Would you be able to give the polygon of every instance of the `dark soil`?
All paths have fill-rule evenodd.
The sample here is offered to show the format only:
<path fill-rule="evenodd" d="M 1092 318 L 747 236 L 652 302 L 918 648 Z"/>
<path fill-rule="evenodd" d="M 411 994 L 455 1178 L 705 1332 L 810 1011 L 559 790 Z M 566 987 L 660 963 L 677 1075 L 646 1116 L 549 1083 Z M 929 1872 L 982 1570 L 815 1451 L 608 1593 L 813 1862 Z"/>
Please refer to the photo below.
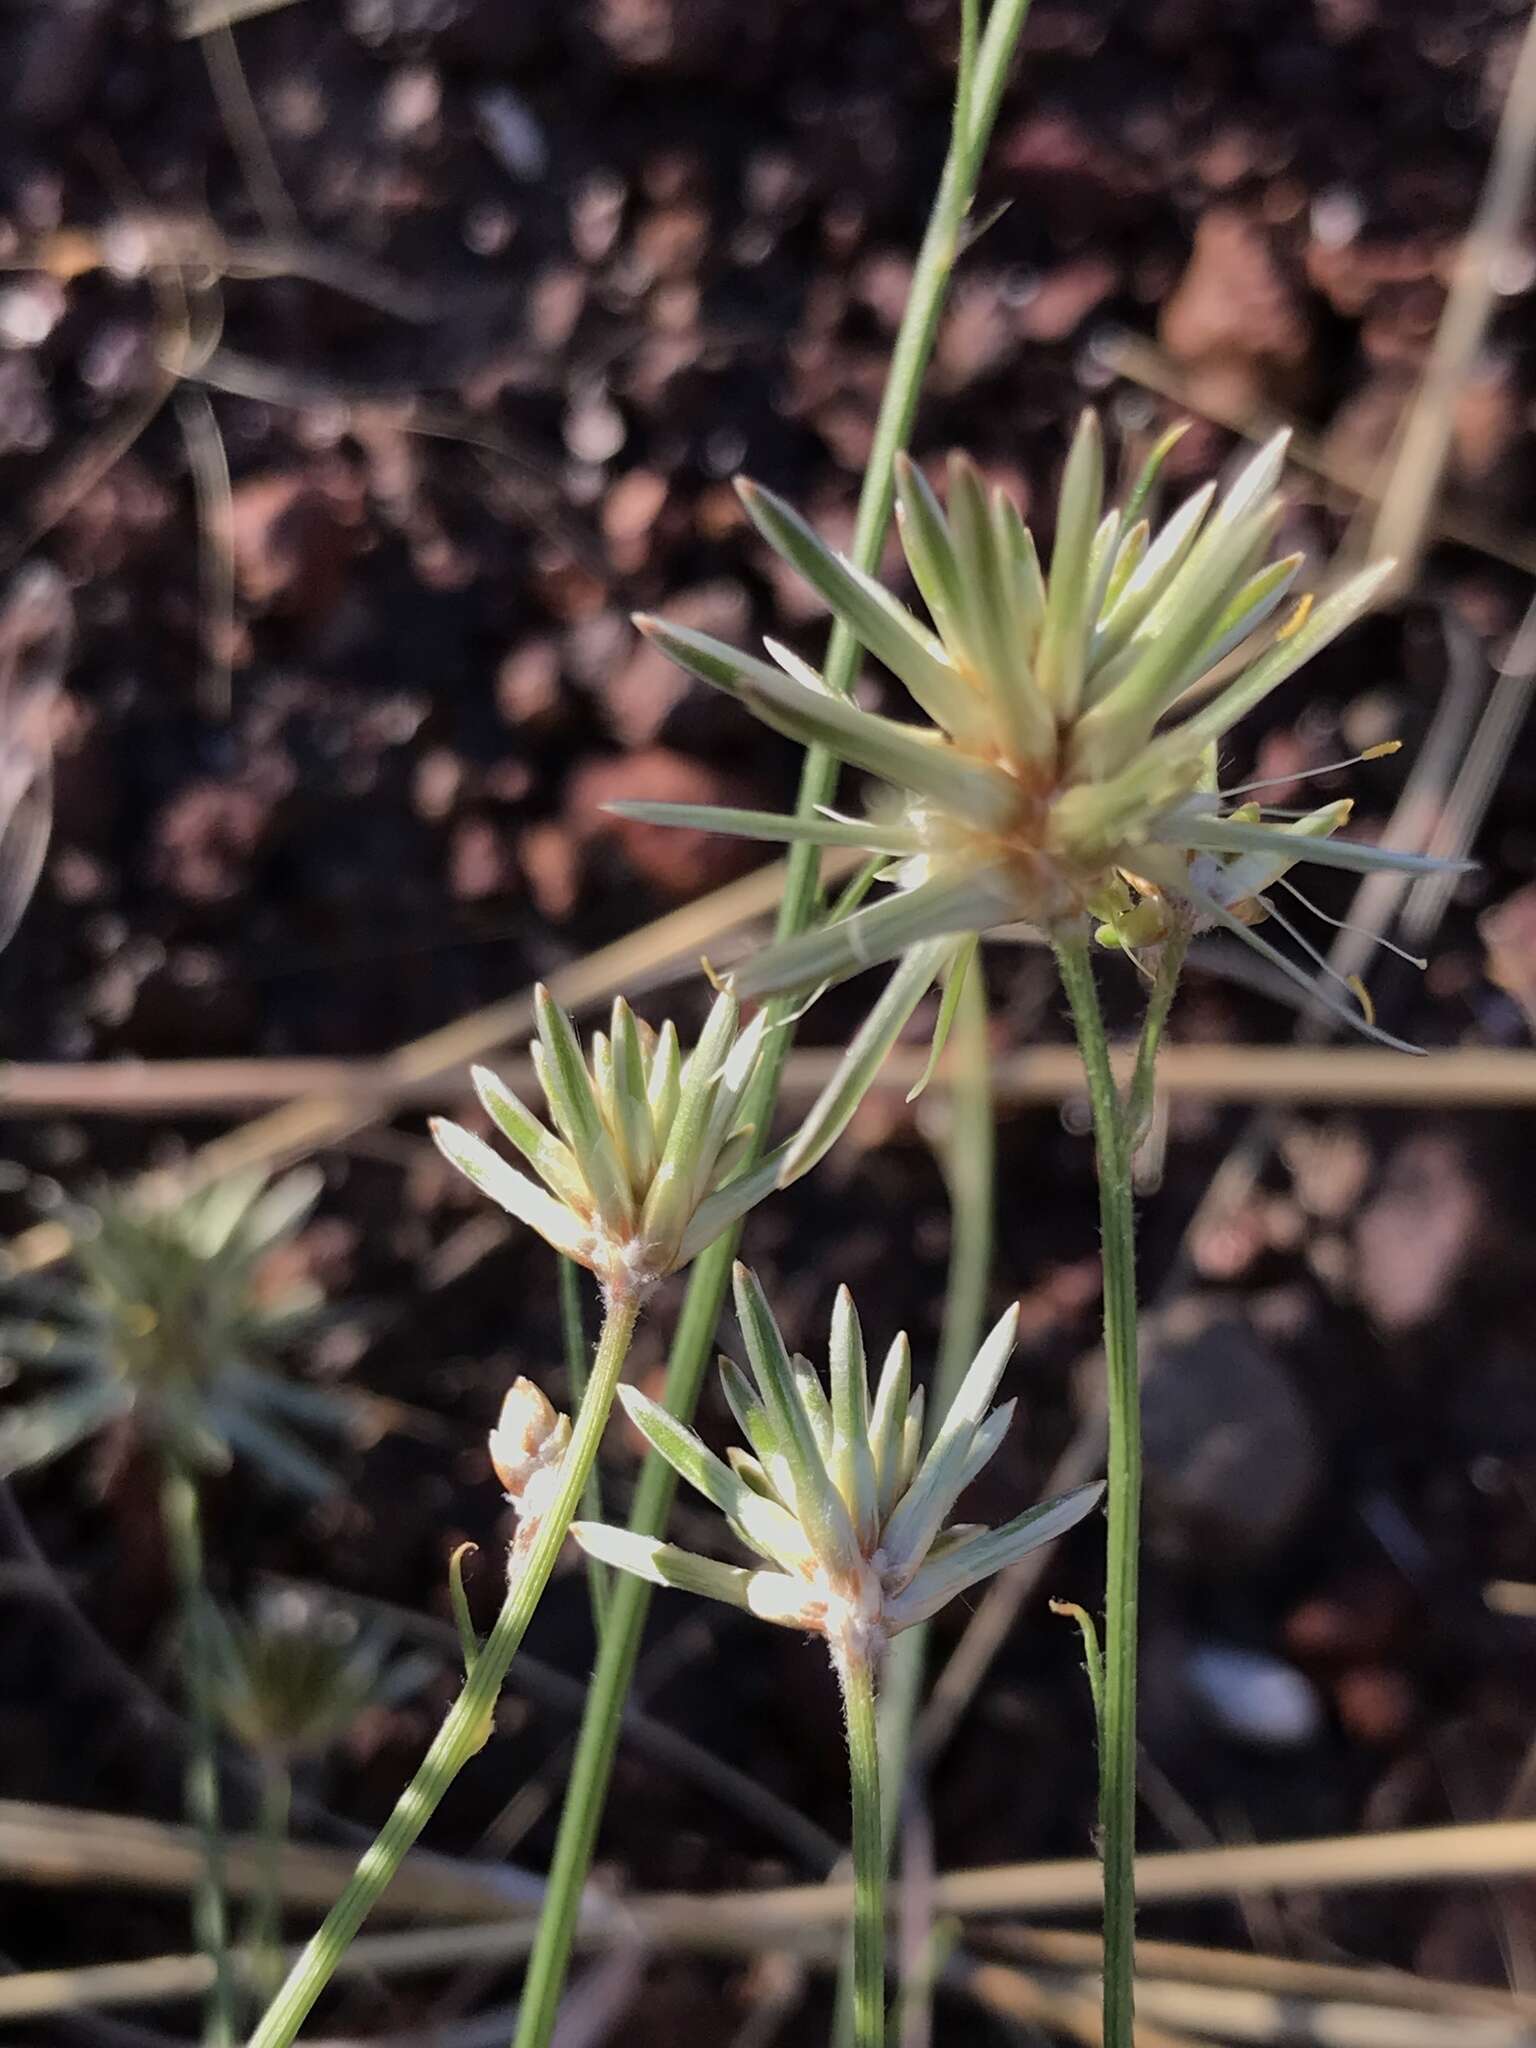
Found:
<path fill-rule="evenodd" d="M 943 149 L 954 10 L 922 0 L 587 0 L 370 0 L 283 6 L 238 27 L 238 50 L 300 233 L 259 217 L 198 52 L 147 4 L 34 4 L 1 20 L 0 254 L 0 532 L 10 557 L 54 562 L 73 589 L 78 636 L 59 710 L 56 830 L 41 891 L 0 968 L 6 1054 L 18 1059 L 377 1053 L 508 992 L 740 871 L 732 845 L 617 826 L 599 807 L 620 793 L 784 802 L 795 754 L 635 643 L 627 613 L 652 606 L 738 640 L 770 629 L 815 652 L 822 621 L 744 527 L 728 479 L 746 469 L 846 534 L 895 321 Z M 1146 1617 L 1147 1846 L 1488 1817 L 1502 1811 L 1532 1732 L 1533 1627 L 1489 1608 L 1488 1582 L 1536 1580 L 1536 1378 L 1526 1126 L 1515 1116 L 1334 1114 L 1289 1123 L 1277 1164 L 1237 1219 L 1195 1240 L 1183 1291 L 1218 1292 L 1257 1350 L 1279 1437 L 1254 1455 L 1301 1460 L 1294 1500 L 1250 1528 L 1245 1492 L 1155 1473 Z M 1523 13 L 1511 0 L 1037 2 L 914 440 L 924 455 L 963 443 L 1048 519 L 1066 434 L 1086 397 L 1130 440 L 1164 415 L 1105 366 L 1113 329 L 1158 335 L 1205 403 L 1292 413 L 1343 460 L 1379 452 L 1425 351 L 1484 171 Z M 351 1458 L 342 1502 L 301 1515 L 247 1472 L 211 1492 L 212 1546 L 228 1598 L 281 1571 L 442 1616 L 453 1546 L 477 1539 L 476 1607 L 492 1607 L 503 1514 L 478 1445 L 514 1372 L 558 1381 L 559 1338 L 548 1255 L 521 1235 L 474 1252 L 477 1200 L 440 1165 L 415 1117 L 333 1153 L 308 1259 L 348 1315 L 307 1366 L 407 1405 L 398 1424 Z M 821 1173 L 753 1218 L 747 1240 L 793 1340 L 818 1353 L 835 1284 L 851 1284 L 876 1342 L 904 1323 L 932 1357 L 949 1240 L 945 1188 L 919 1114 L 879 1097 Z M 996 1299 L 1025 1298 L 1020 1426 L 976 1510 L 1000 1518 L 1030 1499 L 1070 1435 L 1097 1316 L 1092 1164 L 1078 1115 L 1030 1110 L 1002 1121 Z M 1094 1760 L 1075 1634 L 1033 1606 L 929 1787 L 941 1865 L 1086 1852 Z M 813 1646 L 671 1598 L 654 1611 L 650 1709 L 841 1835 L 846 1824 L 835 1698 Z M 1350 776 L 1367 828 L 1387 813 L 1447 684 L 1443 605 L 1498 647 L 1526 599 L 1521 577 L 1478 554 L 1442 549 L 1415 607 L 1356 636 L 1243 741 L 1274 775 L 1400 732 L 1409 749 Z M 0 1793 L 174 1817 L 179 1751 L 49 1603 L 7 1589 Z M 16 1495 L 79 1610 L 149 1686 L 173 1698 L 164 1566 L 145 1483 L 76 1455 Z M 1521 745 L 1422 976 L 1381 975 L 1384 1020 L 1425 1045 L 1522 1043 L 1522 1011 L 1486 974 L 1476 915 L 1530 881 L 1536 751 Z M 803 1874 L 774 1838 L 627 1748 L 600 1845 L 608 1882 L 712 1890 Z M 1450 491 L 1485 522 L 1519 532 L 1536 515 L 1532 245 L 1522 245 L 1458 419 Z M 1259 1939 L 1498 1980 L 1513 1892 L 1282 1902 Z M 118 460 L 80 469 L 148 400 L 188 302 L 198 334 L 223 321 L 206 375 L 232 478 L 233 619 L 210 607 L 182 411 L 162 407 Z M 0 1223 L 18 1229 L 92 1181 L 174 1156 L 211 1126 L 14 1120 Z M 9 1891 L 5 1951 L 23 1968 L 185 1950 L 178 1901 L 38 1894 Z M 1213 1641 L 1283 1658 L 1315 1687 L 1322 1725 L 1295 1749 L 1214 1734 L 1190 1698 L 1190 1651 Z M 432 1824 L 433 1846 L 465 1852 L 530 1775 L 558 1772 L 571 1720 L 512 1691 L 501 1732 Z M 429 1697 L 365 1725 L 311 1786 L 335 1815 L 378 1821 L 452 1691 L 448 1663 Z M 1144 1291 L 1155 1296 L 1241 1115 L 1191 1106 L 1174 1115 L 1162 1185 L 1143 1205 Z M 745 1973 L 671 1960 L 652 1972 L 624 2025 L 631 2045 L 729 2037 L 756 1994 Z M 1178 1007 L 1175 1038 L 1277 1040 L 1292 1013 L 1201 962 Z M 1000 1045 L 1066 1030 L 1043 960 L 1002 949 L 989 968 Z M 567 1570 L 540 1611 L 530 1649 L 577 1676 L 592 1656 L 583 1574 Z M 337 2028 L 402 2028 L 423 2007 L 409 1984 L 339 1997 Z M 1049 1589 L 1093 1601 L 1099 1545 L 1087 1530 L 1052 1562 Z M 1147 1911 L 1147 1930 L 1242 1942 L 1233 1910 Z M 1298 480 L 1297 538 L 1325 548 L 1346 509 Z M 658 1372 L 680 1293 L 668 1290 L 635 1347 L 642 1382 Z M 869 995 L 855 985 L 806 1019 L 805 1041 L 830 1042 Z M 1199 425 L 1174 458 L 1185 479 L 1226 459 L 1229 437 Z M 143 254 L 175 243 L 190 297 L 145 282 Z M 1197 1467 L 1210 1418 L 1175 1409 L 1166 1427 Z M 604 1483 L 625 1501 L 638 1447 L 615 1434 Z M 514 1852 L 538 1869 L 553 1837 L 547 1811 Z M 956 2006 L 940 2039 L 992 2038 Z M 1138 989 L 1108 966 L 1129 1021 Z"/>

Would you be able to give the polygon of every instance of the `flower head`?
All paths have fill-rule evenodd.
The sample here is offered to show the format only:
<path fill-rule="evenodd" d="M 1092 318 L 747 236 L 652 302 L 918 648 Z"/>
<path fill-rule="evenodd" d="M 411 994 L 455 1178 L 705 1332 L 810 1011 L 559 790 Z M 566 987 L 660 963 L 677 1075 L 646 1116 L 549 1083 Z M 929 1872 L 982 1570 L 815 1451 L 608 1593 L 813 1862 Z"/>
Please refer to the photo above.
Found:
<path fill-rule="evenodd" d="M 722 1462 L 683 1423 L 633 1388 L 620 1389 L 628 1414 L 654 1449 L 725 1514 L 737 1538 L 762 1561 L 751 1567 L 727 1565 L 629 1531 L 580 1522 L 572 1530 L 589 1554 L 642 1577 L 736 1604 L 765 1619 L 825 1636 L 838 1656 L 876 1657 L 890 1637 L 933 1614 L 957 1594 L 1074 1526 L 1098 1501 L 1102 1487 L 1086 1485 L 1024 1513 L 999 1529 L 946 1522 L 956 1502 L 1002 1444 L 1016 1403 L 990 1406 L 1016 1337 L 1017 1309 L 1010 1310 L 992 1330 L 924 1451 L 923 1390 L 912 1391 L 908 1341 L 897 1336 L 871 1397 L 860 1321 L 846 1287 L 838 1293 L 831 1326 L 829 1391 L 806 1359 L 790 1357 L 756 1278 L 741 1264 L 735 1268 L 736 1307 L 753 1379 L 725 1358 L 721 1362 L 727 1399 L 749 1445 Z"/>
<path fill-rule="evenodd" d="M 101 1430 L 120 1425 L 204 1469 L 225 1470 L 235 1453 L 248 1457 L 281 1485 L 318 1496 L 334 1490 L 335 1477 L 289 1425 L 346 1436 L 350 1417 L 338 1396 L 284 1376 L 277 1368 L 282 1349 L 316 1319 L 322 1299 L 312 1284 L 288 1272 L 281 1253 L 306 1221 L 320 1188 L 318 1175 L 301 1170 L 271 1183 L 261 1174 L 241 1174 L 167 1204 L 120 1194 L 81 1210 L 74 1226 L 74 1273 L 63 1283 L 17 1280 L 10 1291 L 18 1307 L 36 1304 L 36 1315 L 0 1318 L 0 1360 L 54 1386 L 8 1411 L 0 1423 L 0 1474 L 40 1464 Z"/>
<path fill-rule="evenodd" d="M 862 849 L 885 860 L 896 893 L 849 917 L 777 945 L 731 978 L 744 996 L 817 984 L 941 938 L 1020 922 L 1054 938 L 1095 925 L 1131 946 L 1165 937 L 1175 922 L 1234 930 L 1312 991 L 1303 971 L 1251 928 L 1274 908 L 1266 894 L 1294 863 L 1412 871 L 1439 864 L 1334 838 L 1349 809 L 1336 803 L 1284 824 L 1249 803 L 1233 809 L 1216 786 L 1216 746 L 1237 721 L 1369 608 L 1392 564 L 1366 569 L 1318 603 L 1303 596 L 1277 630 L 1269 630 L 1303 563 L 1299 554 L 1270 558 L 1283 507 L 1276 495 L 1287 439 L 1279 434 L 1248 462 L 1221 498 L 1207 484 L 1155 529 L 1142 511 L 1178 430 L 1162 438 L 1123 508 L 1105 510 L 1100 428 L 1085 413 L 1065 467 L 1048 576 L 1015 504 L 961 456 L 950 461 L 947 515 L 913 463 L 898 465 L 898 520 L 907 562 L 933 623 L 927 627 L 877 583 L 827 547 L 787 504 L 752 483 L 738 486 L 747 511 L 769 544 L 801 573 L 863 646 L 903 683 L 927 723 L 896 722 L 829 693 L 805 662 L 771 642 L 767 663 L 697 632 L 642 618 L 641 629 L 688 670 L 735 696 L 776 730 L 834 752 L 883 783 L 863 819 L 827 812 L 811 820 L 658 803 L 615 806 L 629 817 Z M 1171 719 L 1187 691 L 1228 662 L 1232 670 L 1199 707 Z"/>
<path fill-rule="evenodd" d="M 361 1627 L 354 1615 L 334 1603 L 297 1588 L 263 1594 L 249 1620 L 217 1615 L 214 1707 L 230 1733 L 254 1753 L 287 1761 L 319 1755 L 346 1733 L 366 1706 L 396 1704 L 420 1688 L 438 1669 L 437 1660 L 421 1656 L 391 1657 L 392 1637 L 384 1627 Z"/>
<path fill-rule="evenodd" d="M 488 1115 L 539 1176 L 541 1185 L 508 1165 L 490 1146 L 448 1121 L 434 1120 L 433 1136 L 446 1157 L 487 1194 L 566 1256 L 591 1269 L 609 1290 L 646 1293 L 660 1278 L 684 1265 L 772 1189 L 779 1165 L 775 1158 L 743 1172 L 752 1134 L 740 1113 L 762 1049 L 766 1023 L 762 1016 L 738 1032 L 739 1004 L 727 993 L 715 1001 L 697 1045 L 685 1059 L 670 1021 L 655 1033 L 620 999 L 614 1003 L 609 1034 L 596 1033 L 586 1057 L 567 1017 L 541 986 L 536 993 L 537 1032 L 532 1055 L 555 1129 L 553 1134 L 493 1073 L 473 1069 L 475 1091 Z"/>

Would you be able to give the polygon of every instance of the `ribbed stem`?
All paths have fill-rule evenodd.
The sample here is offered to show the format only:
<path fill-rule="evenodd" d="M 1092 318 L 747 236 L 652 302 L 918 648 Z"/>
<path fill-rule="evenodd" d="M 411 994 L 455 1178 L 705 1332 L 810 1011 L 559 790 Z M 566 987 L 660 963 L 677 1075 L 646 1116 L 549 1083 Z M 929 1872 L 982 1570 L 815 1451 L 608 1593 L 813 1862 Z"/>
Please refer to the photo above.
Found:
<path fill-rule="evenodd" d="M 309 1942 L 252 2037 L 248 2048 L 287 2048 L 333 1973 L 340 1958 L 461 1769 L 488 1739 L 502 1683 L 554 1566 L 591 1473 L 638 1316 L 639 1302 L 631 1297 L 609 1301 L 589 1383 L 560 1472 L 558 1491 L 534 1529 L 519 1532 L 518 1555 L 504 1605 L 463 1686 L 423 1761 L 319 1931 Z"/>
<path fill-rule="evenodd" d="M 257 2000 L 263 2005 L 272 1998 L 281 1982 L 282 1861 L 289 1828 L 292 1800 L 292 1780 L 287 1760 L 275 1752 L 258 1759 L 261 1783 L 258 1819 L 258 1836 L 261 1860 L 260 1883 L 249 1921 L 247 1941 L 251 1959 L 251 1986 Z"/>
<path fill-rule="evenodd" d="M 571 1260 L 557 1256 L 561 1326 L 571 1411 L 576 1412 L 584 1401 L 589 1377 L 587 1343 L 581 1295 L 583 1269 Z M 601 1635 L 610 1592 L 608 1569 L 597 1560 L 588 1558 L 586 1563 L 590 1600 L 595 1630 Z M 602 1521 L 601 1491 L 595 1462 L 579 1505 L 583 1520 Z"/>
<path fill-rule="evenodd" d="M 972 959 L 959 997 L 949 1047 L 949 1119 L 942 1151 L 950 1198 L 951 1240 L 938 1354 L 927 1411 L 929 1441 L 948 1409 L 982 1336 L 994 1246 L 996 1179 L 996 1127 L 984 976 L 979 950 Z M 923 1623 L 899 1633 L 888 1648 L 882 1669 L 878 1708 L 887 1868 L 893 1860 L 913 1727 L 924 1681 L 929 1624 Z M 852 2041 L 852 1946 L 849 1940 L 840 1966 L 833 2040 L 843 2045 Z M 905 2010 L 928 1993 L 908 1980 L 902 1985 Z"/>
<path fill-rule="evenodd" d="M 214 1973 L 205 2004 L 203 2039 L 208 2048 L 229 2048 L 236 2038 L 235 1986 L 230 1963 L 219 1789 L 216 1723 L 213 1702 L 213 1647 L 208 1627 L 208 1606 L 198 1482 L 175 1455 L 168 1453 L 161 1482 L 160 1508 L 179 1603 L 183 1674 L 189 1737 L 184 1783 L 185 1810 L 201 1844 L 202 1868 L 192 1901 L 193 1933 L 201 1951 L 211 1959 Z"/>
<path fill-rule="evenodd" d="M 855 1895 L 853 1929 L 853 2026 L 856 2048 L 885 2048 L 886 1855 L 880 1791 L 880 1772 L 874 1672 L 868 1655 L 843 1652 L 834 1658 L 843 1694 L 849 1757 L 852 1812 L 852 1843 Z"/>
<path fill-rule="evenodd" d="M 1087 942 L 1079 940 L 1055 945 L 1058 967 L 1070 1004 L 1086 1074 L 1096 1142 L 1103 1277 L 1103 1322 L 1107 1375 L 1107 1567 L 1099 1812 L 1104 1868 L 1103 2048 L 1133 2048 L 1139 1549 L 1142 1460 L 1133 1205 L 1128 1117 L 1117 1090 Z"/>

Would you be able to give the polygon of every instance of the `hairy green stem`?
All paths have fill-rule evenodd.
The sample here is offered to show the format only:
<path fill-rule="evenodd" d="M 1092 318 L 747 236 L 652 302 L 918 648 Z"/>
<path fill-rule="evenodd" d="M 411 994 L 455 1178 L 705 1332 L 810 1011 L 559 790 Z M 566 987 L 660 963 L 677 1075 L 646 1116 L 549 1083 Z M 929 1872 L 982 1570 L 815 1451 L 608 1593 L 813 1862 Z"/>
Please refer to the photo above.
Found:
<path fill-rule="evenodd" d="M 281 1982 L 282 1862 L 290 1821 L 292 1801 L 292 1778 L 286 1758 L 278 1752 L 258 1758 L 261 1786 L 257 1828 L 261 1859 L 261 1880 L 252 1909 L 247 1934 L 252 1988 L 261 2006 L 273 1997 Z"/>
<path fill-rule="evenodd" d="M 185 1779 L 185 1807 L 199 1840 L 203 1865 L 192 1904 L 194 1935 L 200 1949 L 211 1961 L 214 1971 L 205 2006 L 203 2039 L 209 2048 L 227 2048 L 236 2038 L 235 1984 L 230 1963 L 213 1687 L 213 1645 L 210 1635 L 199 1491 L 196 1478 L 181 1460 L 168 1453 L 161 1482 L 159 1505 L 179 1601 L 183 1669 L 189 1737 Z"/>
<path fill-rule="evenodd" d="M 617 1295 L 609 1300 L 588 1387 L 559 1474 L 559 1486 L 544 1512 L 520 1528 L 509 1572 L 509 1587 L 502 1609 L 423 1761 L 316 1935 L 311 1939 L 252 2036 L 249 2048 L 288 2048 L 333 1972 L 337 1963 L 461 1769 L 489 1738 L 496 1702 L 509 1667 L 550 1576 L 590 1476 L 639 1313 L 638 1299 Z"/>
<path fill-rule="evenodd" d="M 835 1659 L 845 1709 L 851 1788 L 853 1866 L 855 1893 L 853 1924 L 853 2035 L 856 2048 L 885 2048 L 886 1853 L 880 1789 L 880 1768 L 874 1674 L 869 1655 L 844 1650 Z"/>
<path fill-rule="evenodd" d="M 896 341 L 861 491 L 851 559 L 869 573 L 877 568 L 892 509 L 895 457 L 910 432 L 945 296 L 1008 67 L 1031 0 L 996 0 L 981 47 L 966 67 L 950 149 Z M 572 1769 L 536 1941 L 525 1982 L 514 2048 L 544 2048 L 550 2037 L 568 1965 L 583 1884 L 590 1866 L 619 1737 L 620 1719 L 650 1601 L 649 1585 L 621 1574 L 615 1584 Z M 738 1225 L 696 1260 L 669 1360 L 665 1405 L 686 1421 L 696 1406 L 740 1233 Z M 791 848 L 776 936 L 788 938 L 809 927 L 819 904 L 819 852 L 805 843 Z M 787 999 L 769 1006 L 775 1028 L 770 1032 L 746 1117 L 761 1136 L 771 1120 L 782 1065 L 791 1047 L 793 1002 Z M 629 1526 L 661 1536 L 677 1480 L 654 1453 L 643 1470 Z M 825 749 L 810 749 L 802 772 L 796 815 L 811 816 L 834 795 L 839 763 Z M 839 620 L 831 633 L 823 676 L 829 690 L 848 694 L 861 650 L 851 632 Z"/>
<path fill-rule="evenodd" d="M 1117 1089 L 1087 941 L 1073 939 L 1055 944 L 1058 966 L 1071 1009 L 1087 1078 L 1097 1152 L 1108 1416 L 1106 1614 L 1100 1722 L 1100 1824 L 1104 1870 L 1104 2048 L 1133 2048 L 1139 1547 L 1142 1459 L 1130 1119 Z"/>

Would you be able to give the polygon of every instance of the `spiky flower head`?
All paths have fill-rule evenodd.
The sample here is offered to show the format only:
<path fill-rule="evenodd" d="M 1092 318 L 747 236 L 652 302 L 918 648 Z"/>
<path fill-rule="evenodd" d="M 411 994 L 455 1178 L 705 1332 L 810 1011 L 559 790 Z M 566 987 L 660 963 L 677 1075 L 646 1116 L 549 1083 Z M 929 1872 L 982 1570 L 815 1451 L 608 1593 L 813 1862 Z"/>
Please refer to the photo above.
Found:
<path fill-rule="evenodd" d="M 1016 505 L 961 456 L 950 461 L 947 516 L 917 466 L 898 464 L 898 520 L 907 562 L 933 623 L 927 627 L 878 583 L 828 548 L 786 503 L 750 482 L 738 486 L 748 513 L 769 544 L 802 574 L 861 644 L 904 684 L 926 723 L 893 721 L 831 694 L 808 664 L 771 641 L 767 663 L 701 633 L 645 617 L 637 623 L 671 657 L 792 738 L 829 749 L 884 784 L 863 819 L 826 812 L 814 819 L 641 802 L 614 806 L 629 818 L 861 849 L 884 860 L 896 893 L 851 916 L 773 947 L 730 979 L 743 996 L 816 985 L 945 936 L 1022 923 L 1052 938 L 1100 927 L 1108 940 L 1153 944 L 1174 926 L 1221 926 L 1240 935 L 1313 993 L 1303 970 L 1252 929 L 1274 906 L 1266 894 L 1295 863 L 1414 871 L 1435 863 L 1333 838 L 1350 813 L 1340 802 L 1280 824 L 1251 803 L 1233 808 L 1216 787 L 1215 748 L 1238 720 L 1367 610 L 1393 565 L 1369 567 L 1316 604 L 1304 596 L 1276 629 L 1273 623 L 1303 564 L 1297 553 L 1273 559 L 1286 435 L 1277 435 L 1248 462 L 1221 498 L 1208 483 L 1155 529 L 1143 511 L 1178 429 L 1162 438 L 1123 507 L 1106 509 L 1100 428 L 1086 412 L 1065 465 L 1048 576 Z M 1173 718 L 1182 698 L 1223 663 L 1231 669 L 1198 707 Z"/>
<path fill-rule="evenodd" d="M 488 1069 L 471 1070 L 476 1093 L 490 1118 L 539 1176 L 539 1183 L 508 1165 L 488 1144 L 443 1119 L 430 1126 L 439 1148 L 474 1184 L 567 1257 L 591 1269 L 610 1293 L 645 1296 L 663 1276 L 686 1264 L 773 1188 L 779 1166 L 776 1157 L 743 1171 L 753 1136 L 741 1113 L 768 1028 L 762 1015 L 739 1031 L 739 1004 L 729 993 L 716 998 L 694 1051 L 684 1057 L 670 1020 L 657 1032 L 636 1018 L 622 998 L 614 1002 L 610 1033 L 597 1032 L 586 1056 L 568 1018 L 542 986 L 536 992 L 537 1037 L 531 1052 L 555 1131 L 551 1131 Z"/>
<path fill-rule="evenodd" d="M 930 1616 L 956 1595 L 1072 1527 L 1094 1506 L 1103 1488 L 1090 1484 L 1037 1506 L 998 1529 L 946 1522 L 957 1500 L 1000 1447 L 1016 1402 L 990 1407 L 1016 1338 L 1017 1308 L 1011 1309 L 989 1334 L 924 1451 L 923 1390 L 912 1391 L 910 1353 L 905 1335 L 892 1344 L 871 1397 L 860 1321 L 846 1287 L 838 1292 L 831 1328 L 829 1391 L 806 1359 L 791 1357 L 753 1273 L 739 1263 L 735 1270 L 735 1304 L 753 1378 L 722 1358 L 726 1397 L 749 1445 L 722 1462 L 683 1423 L 632 1387 L 619 1390 L 629 1415 L 653 1448 L 725 1514 L 736 1537 L 762 1561 L 746 1568 L 699 1557 L 675 1546 L 602 1524 L 576 1523 L 572 1531 L 590 1555 L 649 1580 L 736 1604 L 769 1621 L 825 1636 L 836 1658 L 877 1659 L 890 1637 Z"/>
<path fill-rule="evenodd" d="M 395 1705 L 419 1690 L 438 1669 L 435 1658 L 391 1655 L 393 1635 L 384 1627 L 360 1625 L 356 1616 L 338 1604 L 296 1587 L 261 1594 L 249 1619 L 216 1616 L 213 1701 L 215 1710 L 230 1733 L 251 1752 L 286 1764 L 321 1754 L 345 1735 L 366 1707 Z"/>
<path fill-rule="evenodd" d="M 338 1396 L 283 1376 L 280 1355 L 318 1316 L 322 1296 L 282 1255 L 312 1210 L 322 1183 L 314 1172 L 299 1171 L 272 1182 L 259 1173 L 237 1175 L 181 1198 L 162 1202 L 124 1193 L 78 1209 L 74 1218 L 74 1271 L 64 1281 L 16 1280 L 8 1292 L 18 1312 L 0 1320 L 0 1360 L 54 1386 L 9 1411 L 0 1422 L 0 1474 L 43 1463 L 95 1433 L 117 1424 L 202 1470 L 224 1470 L 235 1454 L 248 1458 L 281 1485 L 317 1496 L 333 1491 L 336 1477 L 289 1425 L 346 1436 L 349 1413 Z"/>

